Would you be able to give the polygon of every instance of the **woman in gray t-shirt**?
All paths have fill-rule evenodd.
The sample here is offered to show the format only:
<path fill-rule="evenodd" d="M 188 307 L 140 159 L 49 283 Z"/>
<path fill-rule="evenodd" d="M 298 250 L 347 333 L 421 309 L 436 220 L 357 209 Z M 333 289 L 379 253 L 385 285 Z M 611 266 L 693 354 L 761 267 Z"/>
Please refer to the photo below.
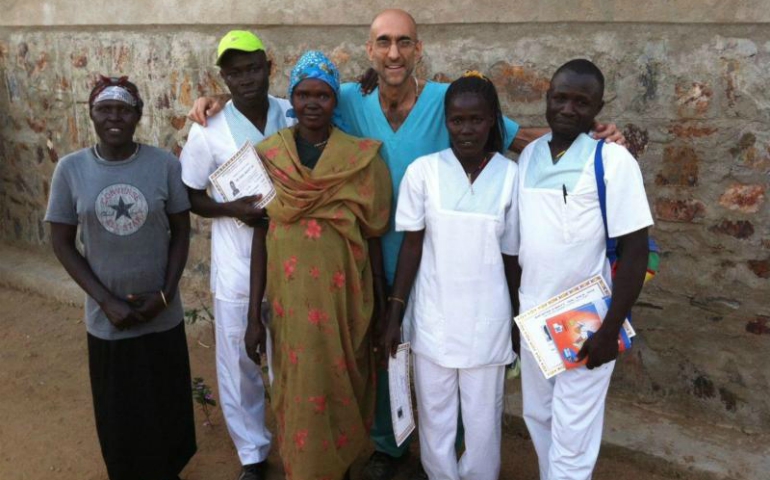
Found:
<path fill-rule="evenodd" d="M 189 204 L 178 160 L 168 152 L 135 142 L 133 136 L 142 114 L 143 104 L 135 86 L 124 77 L 120 79 L 101 77 L 89 98 L 90 115 L 99 141 L 95 146 L 67 155 L 58 163 L 53 177 L 46 219 L 50 226 L 54 252 L 69 274 L 86 292 L 85 312 L 88 340 L 89 364 L 97 431 L 110 480 L 175 480 L 196 450 L 188 355 L 178 283 L 186 262 L 189 244 Z M 83 247 L 82 254 L 76 247 L 76 237 L 78 226 Z"/>

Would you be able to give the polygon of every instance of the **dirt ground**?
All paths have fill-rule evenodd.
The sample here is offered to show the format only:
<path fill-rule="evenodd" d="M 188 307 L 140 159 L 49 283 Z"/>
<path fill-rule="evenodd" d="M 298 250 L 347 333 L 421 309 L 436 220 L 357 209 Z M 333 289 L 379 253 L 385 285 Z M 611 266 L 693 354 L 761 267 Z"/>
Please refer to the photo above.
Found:
<path fill-rule="evenodd" d="M 82 322 L 82 309 L 63 305 L 29 294 L 0 287 L 1 320 L 0 325 L 0 387 L 0 480 L 19 480 L 53 478 L 67 480 L 107 480 L 106 471 L 102 462 L 94 425 L 87 368 L 85 327 Z M 205 427 L 202 412 L 196 407 L 198 452 L 181 475 L 184 480 L 235 480 L 240 468 L 219 409 L 213 409 L 213 426 Z M 658 480 L 691 478 L 652 461 L 630 457 L 625 452 L 605 449 L 600 457 L 594 480 Z M 520 426 L 507 427 L 503 442 L 502 480 L 534 480 L 538 479 L 536 458 L 530 441 Z M 214 350 L 209 346 L 213 338 L 207 329 L 199 330 L 188 338 L 193 376 L 203 377 L 206 383 L 215 388 Z M 283 479 L 280 458 L 275 450 L 269 459 L 271 480 Z M 418 453 L 416 448 L 398 480 L 407 480 L 410 472 L 416 465 Z M 365 457 L 366 453 L 354 468 L 354 479 Z"/>

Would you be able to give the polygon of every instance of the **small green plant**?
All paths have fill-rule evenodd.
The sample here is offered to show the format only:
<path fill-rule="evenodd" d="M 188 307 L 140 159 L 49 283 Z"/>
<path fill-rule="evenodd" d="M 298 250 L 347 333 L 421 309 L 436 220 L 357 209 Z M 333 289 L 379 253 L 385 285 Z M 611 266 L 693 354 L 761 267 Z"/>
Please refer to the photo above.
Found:
<path fill-rule="evenodd" d="M 201 321 L 209 323 L 213 323 L 213 316 L 209 310 L 209 309 L 204 306 L 200 309 L 196 308 L 190 309 L 185 311 L 184 316 L 188 325 L 193 325 Z"/>
<path fill-rule="evenodd" d="M 202 323 L 210 329 L 212 336 L 214 335 L 214 316 L 210 309 L 206 305 L 203 301 L 199 295 L 197 298 L 201 308 L 195 308 L 189 309 L 184 312 L 185 321 L 186 325 L 193 326 Z M 197 340 L 197 344 L 205 348 L 210 348 L 211 346 L 204 343 L 199 339 Z"/>
<path fill-rule="evenodd" d="M 204 383 L 204 379 L 201 377 L 195 377 L 192 382 L 192 394 L 195 402 L 200 405 L 206 419 L 204 422 L 204 426 L 208 427 L 212 426 L 210 415 L 210 407 L 216 407 L 217 403 L 213 396 L 213 394 L 210 387 Z"/>

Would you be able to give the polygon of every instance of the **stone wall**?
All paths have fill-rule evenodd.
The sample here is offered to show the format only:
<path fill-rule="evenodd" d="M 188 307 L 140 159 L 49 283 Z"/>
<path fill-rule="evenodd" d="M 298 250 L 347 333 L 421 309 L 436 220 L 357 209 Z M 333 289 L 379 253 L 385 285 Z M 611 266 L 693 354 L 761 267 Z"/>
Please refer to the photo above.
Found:
<path fill-rule="evenodd" d="M 631 2 L 577 1 L 583 14 L 544 6 L 551 2 L 519 2 L 530 9 L 510 10 L 508 2 L 481 2 L 477 12 L 460 17 L 449 2 L 435 2 L 435 9 L 415 8 L 426 56 L 418 71 L 421 76 L 445 82 L 472 67 L 491 75 L 500 91 L 506 112 L 525 126 L 543 126 L 544 96 L 552 71 L 573 57 L 589 57 L 601 66 L 607 78 L 607 105 L 601 117 L 623 128 L 642 168 L 657 221 L 654 233 L 663 249 L 662 272 L 646 289 L 634 315 L 639 334 L 636 347 L 620 361 L 613 394 L 628 395 L 657 409 L 749 430 L 770 428 L 769 374 L 762 352 L 770 352 L 770 208 L 766 199 L 770 178 L 770 102 L 765 80 L 770 77 L 770 23 L 769 12 L 760 2 L 648 2 L 644 9 Z M 223 91 L 213 64 L 217 37 L 246 20 L 256 24 L 273 60 L 272 93 L 283 96 L 292 64 L 305 49 L 317 48 L 328 52 L 350 80 L 368 65 L 362 46 L 367 37 L 366 24 L 382 2 L 373 2 L 369 12 L 351 1 L 308 16 L 301 2 L 287 2 L 282 10 L 260 12 L 255 8 L 236 17 L 225 2 L 204 16 L 201 1 L 174 11 L 130 8 L 116 21 L 93 6 L 65 9 L 67 2 L 11 2 L 0 25 L 0 240 L 27 245 L 45 245 L 49 238 L 42 220 L 51 177 L 57 157 L 95 142 L 85 101 L 96 74 L 128 74 L 139 85 L 147 105 L 138 136 L 143 141 L 179 152 L 188 128 L 184 116 L 197 95 Z M 192 253 L 185 279 L 188 288 L 205 293 L 209 236 L 207 222 L 195 217 Z M 709 19 L 688 5 L 713 8 Z"/>

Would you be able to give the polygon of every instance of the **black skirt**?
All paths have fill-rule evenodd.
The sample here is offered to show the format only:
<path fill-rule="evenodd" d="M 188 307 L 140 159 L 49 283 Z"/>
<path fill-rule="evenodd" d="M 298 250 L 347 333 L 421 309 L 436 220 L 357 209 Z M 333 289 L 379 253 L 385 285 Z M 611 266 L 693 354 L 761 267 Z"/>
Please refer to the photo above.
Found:
<path fill-rule="evenodd" d="M 167 331 L 123 340 L 103 340 L 88 334 L 89 366 L 97 432 L 110 480 L 174 480 L 196 451 L 190 369 L 184 323 L 177 326 Z"/>

